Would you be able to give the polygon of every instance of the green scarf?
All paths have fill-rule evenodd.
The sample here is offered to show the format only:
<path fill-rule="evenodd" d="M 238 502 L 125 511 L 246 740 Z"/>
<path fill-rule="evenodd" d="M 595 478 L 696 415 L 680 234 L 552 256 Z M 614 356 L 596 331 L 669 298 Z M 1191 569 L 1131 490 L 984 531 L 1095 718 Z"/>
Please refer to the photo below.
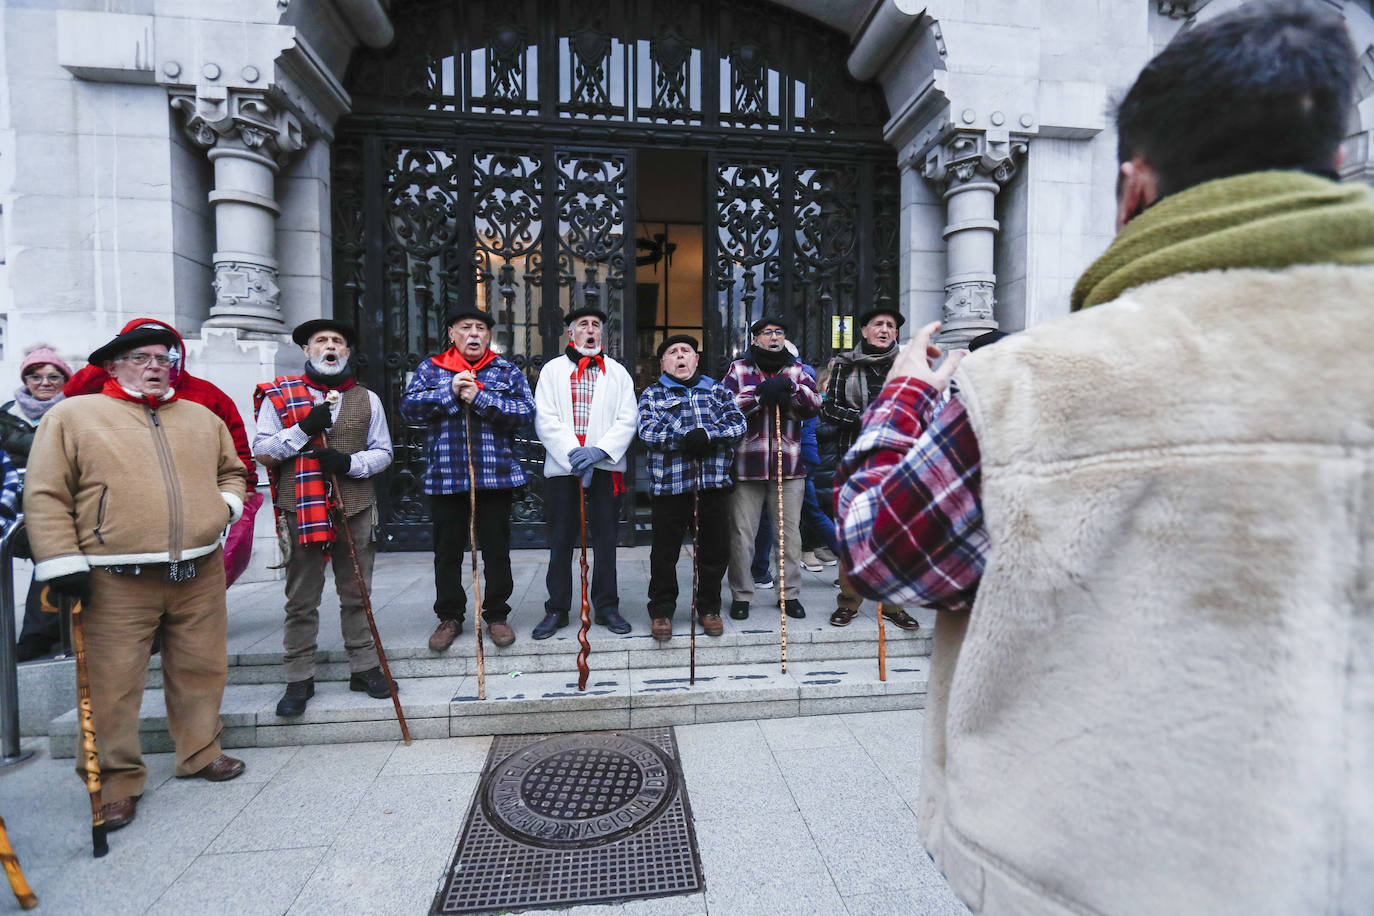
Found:
<path fill-rule="evenodd" d="M 1265 171 L 1209 181 L 1164 198 L 1134 218 L 1078 280 L 1070 302 L 1074 311 L 1113 300 L 1131 288 L 1179 274 L 1231 268 L 1275 268 L 1314 263 L 1374 264 L 1374 205 L 1368 187 L 1361 184 L 1341 184 L 1301 171 Z"/>

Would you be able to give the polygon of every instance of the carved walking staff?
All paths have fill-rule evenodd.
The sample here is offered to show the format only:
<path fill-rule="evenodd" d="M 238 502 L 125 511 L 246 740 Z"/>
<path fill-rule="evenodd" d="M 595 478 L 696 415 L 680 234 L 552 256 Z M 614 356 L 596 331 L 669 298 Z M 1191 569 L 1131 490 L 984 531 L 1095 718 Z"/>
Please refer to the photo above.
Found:
<path fill-rule="evenodd" d="M 476 484 L 472 448 L 472 425 L 475 415 L 469 404 L 465 419 L 465 434 L 470 502 L 469 533 L 471 557 L 471 567 L 475 599 L 474 606 L 476 649 L 476 659 L 478 683 L 478 700 L 485 700 L 485 674 L 484 651 L 482 631 L 482 594 L 479 580 L 478 547 L 476 528 L 477 503 L 476 498 Z"/>
<path fill-rule="evenodd" d="M 701 459 L 697 457 L 694 461 L 693 518 L 693 545 L 692 562 L 693 580 L 690 619 L 689 686 L 695 686 L 695 642 L 699 597 L 699 554 L 700 536 L 699 513 L 699 493 L 701 482 Z"/>
<path fill-rule="evenodd" d="M 886 681 L 886 660 L 885 627 L 883 612 L 883 605 L 880 601 L 877 606 L 878 630 L 878 664 L 880 681 Z"/>
<path fill-rule="evenodd" d="M 580 646 L 577 656 L 578 682 L 578 691 L 585 691 L 589 673 L 588 657 L 590 652 L 590 645 L 588 637 L 590 626 L 590 606 L 588 592 L 587 531 L 586 510 L 586 490 L 579 481 L 579 513 L 581 532 L 580 568 L 581 572 L 581 598 L 580 625 L 577 638 Z"/>
<path fill-rule="evenodd" d="M 781 668 L 782 674 L 787 672 L 787 621 L 785 597 L 785 539 L 781 418 L 781 405 L 775 405 L 774 416 L 776 481 L 777 491 L 777 521 L 778 531 L 777 546 L 778 596 L 780 616 L 780 636 Z"/>
<path fill-rule="evenodd" d="M 0 865 L 2 865 L 16 899 L 21 909 L 28 910 L 37 906 L 38 902 L 37 898 L 27 883 L 8 837 L 2 816 L 0 818 Z"/>
<path fill-rule="evenodd" d="M 368 584 L 360 566 L 355 542 L 343 507 L 338 476 L 330 474 L 328 478 L 331 491 L 330 501 L 338 516 L 338 526 L 342 533 L 349 556 L 365 614 L 378 656 L 380 666 L 387 682 L 404 743 L 408 747 L 412 742 L 388 663 L 372 609 Z M 320 437 L 324 448 L 328 448 L 327 436 L 321 432 Z M 331 391 L 329 396 L 337 399 L 337 391 Z"/>
<path fill-rule="evenodd" d="M 101 775 L 94 725 L 89 676 L 86 658 L 81 614 L 82 602 L 77 598 L 70 605 L 70 616 L 73 647 L 76 659 L 78 714 L 82 742 L 81 753 L 84 763 L 84 778 L 89 795 L 92 814 L 92 836 L 93 858 L 104 857 L 108 852 L 107 832 L 103 815 Z M 44 587 L 41 597 L 43 603 L 51 606 L 50 587 Z"/>

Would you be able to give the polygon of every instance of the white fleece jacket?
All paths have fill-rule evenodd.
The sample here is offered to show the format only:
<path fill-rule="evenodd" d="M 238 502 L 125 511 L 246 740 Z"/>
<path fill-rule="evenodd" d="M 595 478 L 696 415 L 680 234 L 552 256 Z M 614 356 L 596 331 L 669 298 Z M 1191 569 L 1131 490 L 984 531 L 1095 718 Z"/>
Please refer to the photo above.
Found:
<path fill-rule="evenodd" d="M 623 471 L 626 466 L 625 455 L 637 432 L 637 402 L 631 377 L 625 367 L 607 356 L 604 361 L 606 371 L 597 382 L 590 407 L 586 446 L 603 449 L 609 457 L 595 466 L 604 470 Z M 544 477 L 572 475 L 567 453 L 579 446 L 572 424 L 571 376 L 577 366 L 564 354 L 548 362 L 541 368 L 535 391 L 536 410 L 535 431 L 546 451 Z"/>
<path fill-rule="evenodd" d="M 1303 266 L 1279 270 L 1229 270 L 1177 276 L 1131 290 L 1118 300 L 1020 334 L 969 357 L 955 374 L 982 456 L 982 503 L 991 543 L 988 564 L 970 615 L 939 615 L 930 676 L 920 806 L 923 839 L 952 886 L 974 911 L 992 913 L 1225 914 L 1369 913 L 1374 905 L 1374 551 L 1374 267 Z"/>

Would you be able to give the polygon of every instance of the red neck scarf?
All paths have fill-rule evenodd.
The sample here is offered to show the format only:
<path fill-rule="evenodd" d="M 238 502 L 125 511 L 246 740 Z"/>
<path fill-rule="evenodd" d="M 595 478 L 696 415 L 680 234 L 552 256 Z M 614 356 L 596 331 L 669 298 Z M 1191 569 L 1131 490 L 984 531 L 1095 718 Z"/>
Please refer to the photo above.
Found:
<path fill-rule="evenodd" d="M 489 347 L 475 363 L 470 363 L 459 351 L 456 346 L 451 346 L 446 350 L 430 359 L 435 366 L 457 373 L 471 372 L 475 379 L 476 373 L 485 367 L 498 357 Z M 479 389 L 484 387 L 481 382 L 476 382 Z"/>
<path fill-rule="evenodd" d="M 594 363 L 602 374 L 605 374 L 604 350 L 593 355 L 583 355 L 570 345 L 566 349 L 566 356 L 576 364 L 576 369 L 573 377 L 574 381 L 579 380 L 589 366 Z"/>
<path fill-rule="evenodd" d="M 161 406 L 176 400 L 178 396 L 174 388 L 169 389 L 171 393 L 166 399 L 160 399 L 152 396 L 138 395 L 132 395 L 121 386 L 114 378 L 110 376 L 101 389 L 101 393 L 114 398 L 144 405 L 155 410 Z"/>

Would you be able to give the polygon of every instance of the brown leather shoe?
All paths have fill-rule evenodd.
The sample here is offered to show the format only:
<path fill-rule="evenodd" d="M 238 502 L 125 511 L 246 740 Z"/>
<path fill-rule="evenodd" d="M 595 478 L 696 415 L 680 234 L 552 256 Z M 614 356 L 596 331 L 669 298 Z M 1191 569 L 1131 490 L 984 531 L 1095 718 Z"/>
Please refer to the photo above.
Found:
<path fill-rule="evenodd" d="M 830 625 L 837 627 L 844 627 L 849 625 L 853 620 L 857 614 L 856 610 L 841 608 L 836 608 L 829 618 Z"/>
<path fill-rule="evenodd" d="M 886 620 L 903 630 L 915 630 L 919 629 L 919 622 L 900 608 L 894 609 L 885 608 L 881 611 Z"/>
<path fill-rule="evenodd" d="M 713 637 L 721 636 L 723 632 L 723 623 L 719 614 L 705 614 L 700 616 L 700 621 L 702 628 L 706 635 Z"/>
<path fill-rule="evenodd" d="M 651 634 L 653 638 L 661 642 L 665 642 L 671 639 L 673 634 L 672 622 L 670 618 L 654 618 L 651 622 Z"/>
<path fill-rule="evenodd" d="M 135 819 L 138 797 L 128 797 L 102 805 L 101 813 L 106 831 L 113 831 L 125 827 Z"/>
<path fill-rule="evenodd" d="M 429 649 L 434 652 L 442 652 L 448 649 L 455 640 L 461 633 L 462 625 L 460 621 L 449 619 L 445 619 L 440 621 L 436 628 L 429 638 L 428 643 Z"/>
<path fill-rule="evenodd" d="M 515 634 L 512 628 L 504 621 L 496 621 L 488 624 L 487 629 L 492 642 L 498 647 L 506 647 L 511 645 L 515 640 Z"/>
<path fill-rule="evenodd" d="M 179 778 L 199 778 L 214 782 L 228 781 L 237 777 L 243 773 L 245 769 L 244 761 L 222 754 L 212 762 L 196 772 Z"/>

